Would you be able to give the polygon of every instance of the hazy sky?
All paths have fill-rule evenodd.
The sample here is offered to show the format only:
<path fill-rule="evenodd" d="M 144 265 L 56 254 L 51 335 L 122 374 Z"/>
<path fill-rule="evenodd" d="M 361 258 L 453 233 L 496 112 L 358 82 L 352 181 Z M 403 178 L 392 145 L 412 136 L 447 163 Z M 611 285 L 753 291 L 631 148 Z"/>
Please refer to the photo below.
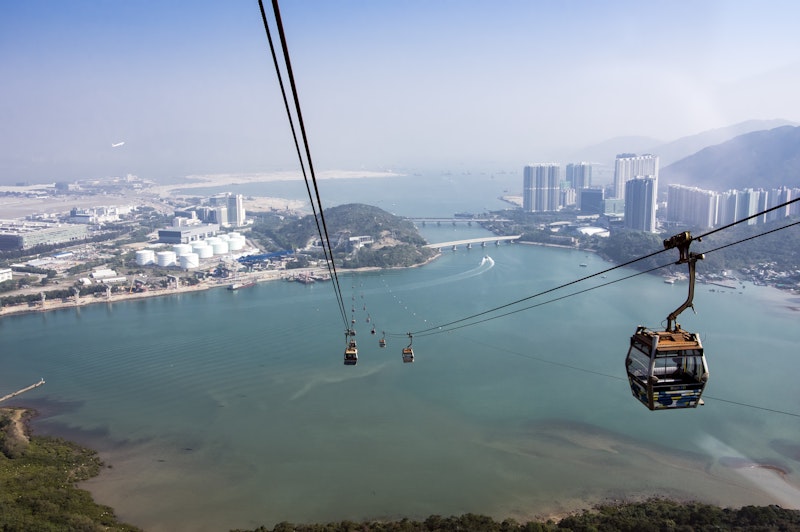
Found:
<path fill-rule="evenodd" d="M 781 118 L 800 122 L 800 2 L 787 1 L 673 1 L 341 0 L 284 0 L 281 8 L 316 169 L 371 169 L 455 168 L 476 165 L 516 168 L 616 136 L 643 135 L 666 141 L 750 119 Z M 256 0 L 128 1 L 4 1 L 0 15 L 0 184 L 25 180 L 37 182 L 132 173 L 151 178 L 177 177 L 192 173 L 251 172 L 298 168 Z"/>

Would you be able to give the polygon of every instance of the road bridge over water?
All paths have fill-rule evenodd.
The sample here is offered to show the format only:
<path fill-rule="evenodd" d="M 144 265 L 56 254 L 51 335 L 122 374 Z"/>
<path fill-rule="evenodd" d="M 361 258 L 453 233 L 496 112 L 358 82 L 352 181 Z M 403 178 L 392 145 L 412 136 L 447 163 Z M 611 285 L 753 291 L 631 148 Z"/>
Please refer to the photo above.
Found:
<path fill-rule="evenodd" d="M 488 243 L 494 243 L 495 245 L 499 245 L 503 242 L 507 242 L 512 243 L 519 239 L 522 235 L 515 235 L 511 236 L 497 236 L 478 238 L 467 239 L 429 244 L 425 245 L 424 247 L 436 249 L 440 251 L 445 248 L 450 248 L 455 251 L 460 246 L 466 246 L 467 249 L 471 249 L 473 245 L 478 244 L 485 248 Z"/>
<path fill-rule="evenodd" d="M 459 217 L 455 218 L 418 217 L 410 217 L 409 220 L 415 223 L 423 224 L 423 226 L 429 223 L 440 225 L 448 223 L 454 225 L 458 223 L 466 223 L 470 226 L 473 222 L 477 223 L 490 222 L 509 222 L 512 220 L 500 218 L 463 218 Z"/>

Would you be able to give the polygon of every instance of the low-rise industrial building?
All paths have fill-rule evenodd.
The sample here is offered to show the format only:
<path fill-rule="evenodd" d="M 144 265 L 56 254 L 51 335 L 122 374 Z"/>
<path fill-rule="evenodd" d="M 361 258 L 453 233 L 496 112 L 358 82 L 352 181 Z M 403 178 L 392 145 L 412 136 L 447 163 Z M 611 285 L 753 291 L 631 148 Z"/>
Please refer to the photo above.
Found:
<path fill-rule="evenodd" d="M 220 228 L 219 224 L 207 224 L 199 226 L 179 227 L 164 228 L 158 231 L 158 242 L 172 244 L 186 244 L 203 240 L 216 235 Z"/>
<path fill-rule="evenodd" d="M 82 224 L 55 224 L 32 222 L 5 221 L 0 224 L 0 250 L 24 250 L 43 244 L 56 244 L 87 239 L 89 234 L 87 226 Z"/>

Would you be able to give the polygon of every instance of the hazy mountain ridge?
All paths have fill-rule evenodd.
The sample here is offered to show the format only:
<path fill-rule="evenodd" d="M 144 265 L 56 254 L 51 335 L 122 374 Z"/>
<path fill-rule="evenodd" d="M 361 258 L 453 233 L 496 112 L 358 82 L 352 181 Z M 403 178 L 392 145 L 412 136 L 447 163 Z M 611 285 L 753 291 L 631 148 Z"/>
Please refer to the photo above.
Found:
<path fill-rule="evenodd" d="M 721 191 L 731 189 L 756 188 L 776 188 L 781 186 L 800 187 L 800 126 L 787 125 L 767 130 L 750 132 L 717 145 L 707 147 L 662 169 L 659 176 L 662 185 L 673 184 L 684 184 L 706 189 Z"/>
<path fill-rule="evenodd" d="M 729 126 L 705 131 L 697 134 L 680 138 L 670 142 L 653 146 L 644 152 L 659 155 L 660 165 L 663 168 L 692 155 L 710 146 L 720 144 L 742 135 L 757 131 L 769 130 L 784 126 L 796 126 L 800 124 L 781 119 L 772 120 L 750 120 Z"/>
<path fill-rule="evenodd" d="M 739 136 L 756 131 L 768 130 L 783 126 L 798 126 L 799 124 L 783 119 L 761 120 L 754 119 L 724 127 L 705 131 L 666 142 L 651 137 L 639 136 L 619 136 L 574 151 L 561 159 L 572 161 L 588 161 L 608 165 L 613 168 L 616 155 L 620 153 L 654 154 L 659 156 L 660 167 L 664 168 L 680 160 L 690 156 L 708 147 L 723 143 Z"/>

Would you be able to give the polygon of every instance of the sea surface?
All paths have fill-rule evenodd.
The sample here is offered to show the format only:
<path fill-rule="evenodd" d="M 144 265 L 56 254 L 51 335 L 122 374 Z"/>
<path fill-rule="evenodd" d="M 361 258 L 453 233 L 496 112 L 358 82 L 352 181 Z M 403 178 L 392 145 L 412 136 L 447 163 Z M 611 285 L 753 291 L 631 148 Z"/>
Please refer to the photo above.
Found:
<path fill-rule="evenodd" d="M 33 432 L 64 436 L 99 450 L 107 466 L 99 477 L 83 484 L 100 503 L 112 505 L 121 519 L 151 531 L 215 531 L 291 522 L 413 518 L 471 512 L 520 519 L 556 515 L 605 501 L 666 495 L 728 506 L 772 504 L 800 508 L 800 389 L 797 385 L 800 337 L 798 298 L 770 288 L 735 282 L 735 290 L 699 284 L 694 300 L 697 314 L 687 311 L 678 319 L 685 329 L 701 333 L 710 368 L 705 407 L 652 413 L 632 397 L 623 368 L 630 336 L 639 324 L 657 328 L 686 297 L 687 283 L 665 284 L 660 276 L 642 275 L 603 286 L 635 272 L 623 268 L 476 318 L 483 323 L 461 320 L 614 266 L 597 256 L 574 250 L 517 244 L 448 251 L 424 267 L 341 275 L 347 317 L 357 319 L 358 366 L 344 367 L 345 326 L 330 282 L 311 285 L 276 281 L 234 292 L 223 289 L 1 318 L 0 325 L 0 396 L 45 378 L 48 383 L 6 403 L 39 409 Z M 394 190 L 389 201 L 402 216 L 437 216 L 489 206 L 504 192 L 485 186 L 460 202 L 419 200 L 420 193 Z M 420 231 L 432 243 L 487 235 L 480 226 L 429 225 Z M 384 183 L 370 179 L 341 184 L 340 197 L 365 202 L 356 190 Z M 406 333 L 413 332 L 414 364 L 402 364 L 401 349 L 410 343 Z M 385 331 L 388 346 L 380 349 L 378 341 Z"/>

